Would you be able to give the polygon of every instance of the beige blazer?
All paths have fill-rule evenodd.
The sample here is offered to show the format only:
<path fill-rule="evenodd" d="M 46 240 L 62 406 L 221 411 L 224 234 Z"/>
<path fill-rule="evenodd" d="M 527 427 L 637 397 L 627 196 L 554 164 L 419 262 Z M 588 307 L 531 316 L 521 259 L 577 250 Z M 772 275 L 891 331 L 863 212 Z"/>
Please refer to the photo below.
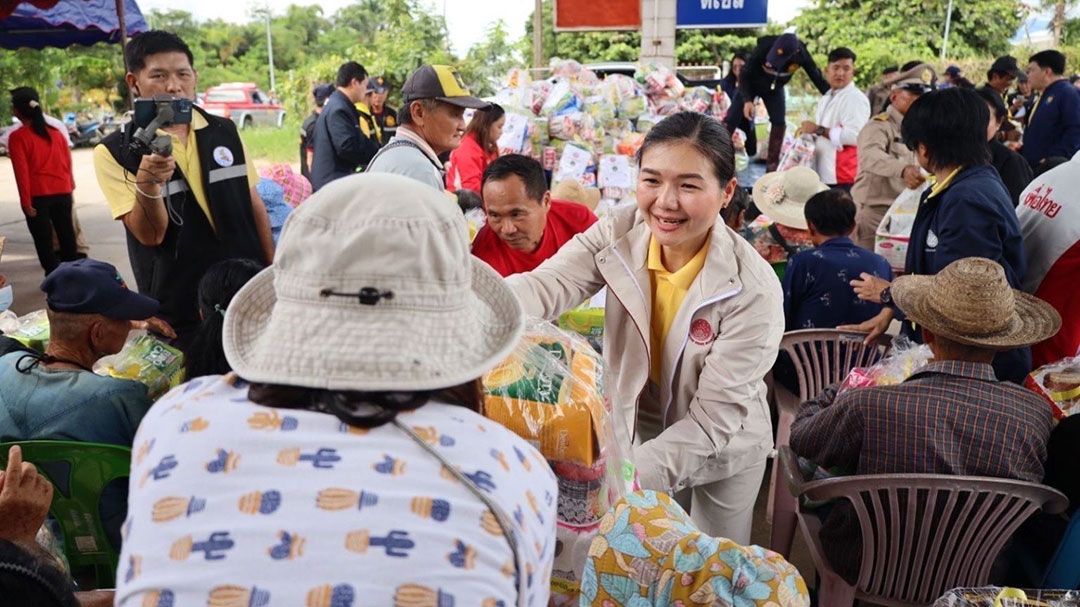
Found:
<path fill-rule="evenodd" d="M 775 362 L 784 327 L 781 285 L 769 264 L 746 242 L 717 218 L 703 269 L 692 284 L 664 343 L 664 375 L 658 390 L 648 390 L 650 367 L 651 282 L 646 262 L 651 232 L 637 208 L 624 208 L 611 213 L 571 241 L 536 270 L 507 279 L 529 315 L 551 320 L 607 287 L 604 353 L 609 366 L 607 383 L 615 415 L 616 438 L 630 445 L 638 430 L 639 404 L 663 414 L 665 429 L 659 436 L 634 448 L 634 460 L 645 488 L 672 491 L 728 478 L 767 457 L 772 448 L 772 429 L 763 378 Z M 642 402 L 658 396 L 659 402 Z"/>

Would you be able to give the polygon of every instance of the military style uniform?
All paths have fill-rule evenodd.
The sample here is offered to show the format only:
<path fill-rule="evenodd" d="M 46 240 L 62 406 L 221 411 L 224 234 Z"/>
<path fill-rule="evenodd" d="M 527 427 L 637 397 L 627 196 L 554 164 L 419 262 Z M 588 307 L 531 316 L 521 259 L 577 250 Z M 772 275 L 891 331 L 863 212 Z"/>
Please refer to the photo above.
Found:
<path fill-rule="evenodd" d="M 857 145 L 858 149 L 859 171 L 851 191 L 852 197 L 858 208 L 855 239 L 859 246 L 873 250 L 876 230 L 892 203 L 905 188 L 902 172 L 906 167 L 917 164 L 915 155 L 903 142 L 901 136 L 901 124 L 904 116 L 892 106 L 885 111 L 873 117 L 859 133 Z"/>
<path fill-rule="evenodd" d="M 906 187 L 902 174 L 907 166 L 918 166 L 916 155 L 904 143 L 901 136 L 901 126 L 904 115 L 893 106 L 889 106 L 885 111 L 874 116 L 860 132 L 857 141 L 859 170 L 850 193 L 858 208 L 854 240 L 860 246 L 873 251 L 877 228 L 893 202 Z M 892 88 L 901 88 L 919 94 L 932 90 L 936 83 L 936 74 L 929 64 L 920 64 L 905 72 L 893 82 Z"/>

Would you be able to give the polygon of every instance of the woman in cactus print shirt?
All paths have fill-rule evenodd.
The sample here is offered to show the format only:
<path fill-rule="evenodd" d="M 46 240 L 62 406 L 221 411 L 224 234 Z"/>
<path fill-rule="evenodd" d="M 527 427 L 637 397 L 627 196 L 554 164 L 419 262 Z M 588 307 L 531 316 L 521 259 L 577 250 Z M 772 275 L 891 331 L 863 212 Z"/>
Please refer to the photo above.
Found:
<path fill-rule="evenodd" d="M 117 582 L 116 605 L 124 607 L 262 607 L 266 606 L 349 607 L 373 604 L 398 607 L 511 606 L 518 603 L 514 553 L 491 510 L 419 443 L 391 423 L 368 430 L 344 424 L 332 415 L 307 410 L 262 406 L 249 400 L 249 386 L 235 376 L 199 378 L 174 390 L 153 407 L 138 430 L 133 453 L 129 510 Z M 508 515 L 518 547 L 518 569 L 526 578 L 525 605 L 546 606 L 555 544 L 556 482 L 546 462 L 533 447 L 503 427 L 466 408 L 434 400 L 397 418 L 465 475 Z"/>

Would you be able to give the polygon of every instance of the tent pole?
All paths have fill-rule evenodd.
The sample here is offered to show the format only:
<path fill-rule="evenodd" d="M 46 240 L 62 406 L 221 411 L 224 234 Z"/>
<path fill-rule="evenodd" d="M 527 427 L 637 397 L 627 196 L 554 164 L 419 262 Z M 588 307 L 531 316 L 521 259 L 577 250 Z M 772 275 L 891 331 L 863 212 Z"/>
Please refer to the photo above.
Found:
<path fill-rule="evenodd" d="M 129 70 L 127 63 L 127 59 L 125 50 L 127 41 L 127 30 L 124 0 L 115 0 L 116 12 L 117 12 L 120 35 L 121 52 L 123 60 L 125 77 Z M 133 109 L 133 101 L 129 90 L 126 96 L 129 109 Z"/>

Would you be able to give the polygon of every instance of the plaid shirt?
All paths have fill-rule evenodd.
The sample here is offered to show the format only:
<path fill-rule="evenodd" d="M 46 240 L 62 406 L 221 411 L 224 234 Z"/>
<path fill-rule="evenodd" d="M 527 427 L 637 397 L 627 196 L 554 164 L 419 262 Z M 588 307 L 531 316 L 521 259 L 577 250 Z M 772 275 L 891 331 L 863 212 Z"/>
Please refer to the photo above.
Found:
<path fill-rule="evenodd" d="M 837 396 L 835 385 L 802 406 L 791 430 L 791 448 L 799 455 L 827 469 L 852 474 L 924 473 L 992 477 L 1041 482 L 1052 420 L 1049 408 L 1037 395 L 1015 384 L 996 381 L 991 365 L 956 361 L 933 362 L 900 385 L 849 390 Z M 858 522 L 849 503 L 835 503 L 825 517 L 821 534 L 824 550 L 838 574 L 854 584 L 860 563 L 861 541 Z"/>

